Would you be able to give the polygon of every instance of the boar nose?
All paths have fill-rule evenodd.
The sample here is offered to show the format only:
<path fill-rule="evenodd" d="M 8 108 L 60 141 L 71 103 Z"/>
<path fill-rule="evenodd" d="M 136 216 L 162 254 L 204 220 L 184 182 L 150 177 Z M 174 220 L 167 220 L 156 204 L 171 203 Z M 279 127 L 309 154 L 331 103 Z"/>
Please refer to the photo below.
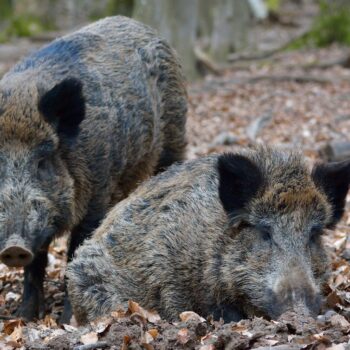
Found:
<path fill-rule="evenodd" d="M 32 252 L 25 248 L 20 246 L 11 246 L 4 249 L 0 252 L 0 258 L 3 263 L 10 267 L 23 267 L 31 263 L 33 259 L 33 255 Z"/>
<path fill-rule="evenodd" d="M 306 266 L 294 264 L 289 264 L 290 268 L 285 269 L 277 279 L 277 282 L 271 294 L 272 308 L 278 316 L 282 313 L 289 310 L 296 312 L 296 313 L 311 316 L 315 316 L 319 311 L 321 304 L 321 296 L 317 286 Z"/>

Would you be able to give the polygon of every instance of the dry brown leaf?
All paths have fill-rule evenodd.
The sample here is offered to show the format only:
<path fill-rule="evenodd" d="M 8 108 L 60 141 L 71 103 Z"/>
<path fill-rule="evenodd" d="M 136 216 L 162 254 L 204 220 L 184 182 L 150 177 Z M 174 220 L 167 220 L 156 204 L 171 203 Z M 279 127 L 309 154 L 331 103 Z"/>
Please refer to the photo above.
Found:
<path fill-rule="evenodd" d="M 80 337 L 80 342 L 85 345 L 92 344 L 96 343 L 98 340 L 98 334 L 95 332 L 90 332 L 85 334 Z"/>
<path fill-rule="evenodd" d="M 185 344 L 190 340 L 190 337 L 188 329 L 184 328 L 183 328 L 179 330 L 177 334 L 177 341 L 182 344 L 184 345 Z"/>
<path fill-rule="evenodd" d="M 16 342 L 20 342 L 22 340 L 23 336 L 23 330 L 21 326 L 17 326 L 11 334 L 10 336 L 12 340 Z"/>
<path fill-rule="evenodd" d="M 332 291 L 327 297 L 327 304 L 330 308 L 334 308 L 336 305 L 341 303 L 342 301 L 340 297 L 337 292 L 338 291 Z"/>
<path fill-rule="evenodd" d="M 145 343 L 142 343 L 142 346 L 147 350 L 154 350 L 154 349 L 153 345 Z"/>
<path fill-rule="evenodd" d="M 148 333 L 152 335 L 153 339 L 155 339 L 158 335 L 159 333 L 157 329 L 153 328 L 153 329 L 148 330 Z"/>
<path fill-rule="evenodd" d="M 0 296 L 0 306 L 6 305 L 5 304 L 5 299 L 3 295 L 1 293 Z"/>
<path fill-rule="evenodd" d="M 197 313 L 190 311 L 184 311 L 186 312 L 182 312 L 179 316 L 181 320 L 181 321 L 185 322 L 189 320 L 193 320 L 199 322 L 205 322 L 206 320 L 202 317 L 197 314 Z"/>
<path fill-rule="evenodd" d="M 53 318 L 48 315 L 46 315 L 43 321 L 44 325 L 51 328 L 53 327 L 57 327 L 57 323 L 56 322 Z"/>
<path fill-rule="evenodd" d="M 140 339 L 140 342 L 143 344 L 147 344 L 151 343 L 154 339 L 152 335 L 148 332 L 144 332 L 146 333 L 143 333 Z"/>
<path fill-rule="evenodd" d="M 12 349 L 17 349 L 21 348 L 21 345 L 18 343 L 12 340 L 9 341 L 8 342 L 7 340 L 6 345 L 8 348 L 9 349 L 14 350 Z M 2 347 L 1 350 L 3 350 Z"/>
<path fill-rule="evenodd" d="M 147 310 L 143 308 L 137 303 L 133 301 L 129 300 L 128 305 L 128 310 L 131 314 L 136 313 L 140 315 L 152 323 L 156 323 L 160 321 L 161 319 L 157 312 L 153 310 Z"/>
<path fill-rule="evenodd" d="M 25 325 L 23 321 L 20 319 L 14 319 L 16 320 L 5 321 L 4 324 L 3 332 L 7 335 L 11 335 L 15 328 L 24 326 Z"/>
<path fill-rule="evenodd" d="M 122 350 L 128 350 L 128 347 L 131 341 L 131 340 L 130 336 L 126 335 L 125 337 L 124 335 L 123 342 L 121 349 Z"/>
<path fill-rule="evenodd" d="M 110 313 L 111 317 L 119 319 L 119 318 L 123 318 L 126 317 L 126 313 L 128 313 L 123 309 L 118 309 Z"/>
<path fill-rule="evenodd" d="M 337 315 L 333 315 L 330 319 L 330 323 L 334 326 L 339 326 L 343 328 L 348 328 L 350 325 L 350 324 L 345 318 L 345 317 L 339 314 L 335 314 Z"/>
<path fill-rule="evenodd" d="M 98 334 L 102 334 L 108 330 L 112 322 L 112 318 L 110 317 L 103 317 L 91 322 L 90 324 L 94 332 L 95 332 Z"/>

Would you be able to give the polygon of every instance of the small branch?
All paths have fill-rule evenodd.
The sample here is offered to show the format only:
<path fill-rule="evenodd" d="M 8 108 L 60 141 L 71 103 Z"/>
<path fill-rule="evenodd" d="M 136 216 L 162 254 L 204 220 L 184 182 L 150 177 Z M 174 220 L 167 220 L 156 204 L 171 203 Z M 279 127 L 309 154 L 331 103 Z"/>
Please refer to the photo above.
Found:
<path fill-rule="evenodd" d="M 100 341 L 95 343 L 89 344 L 76 346 L 72 349 L 75 350 L 91 350 L 99 348 L 104 348 L 108 347 L 108 343 L 104 341 Z"/>
<path fill-rule="evenodd" d="M 209 56 L 209 55 L 202 50 L 199 46 L 195 46 L 194 49 L 195 59 L 196 57 L 197 61 L 201 63 L 204 67 L 206 69 L 215 75 L 221 75 L 222 68 L 215 63 Z"/>
<path fill-rule="evenodd" d="M 239 53 L 234 53 L 229 55 L 228 57 L 228 61 L 232 63 L 240 61 L 257 61 L 266 59 L 284 50 L 293 42 L 297 39 L 298 39 L 306 35 L 309 31 L 309 27 L 306 28 L 301 30 L 296 34 L 292 36 L 289 40 L 280 46 L 273 49 L 263 51 L 255 54 Z"/>
<path fill-rule="evenodd" d="M 348 55 L 336 60 L 325 62 L 318 62 L 320 63 L 302 65 L 301 67 L 306 70 L 311 69 L 327 69 L 331 68 L 335 66 L 340 66 L 346 68 L 350 68 L 350 56 Z M 294 67 L 298 67 L 297 65 Z M 288 68 L 290 67 L 288 66 L 287 66 Z"/>
<path fill-rule="evenodd" d="M 336 81 L 335 80 L 327 78 L 318 77 L 309 75 L 280 75 L 276 76 L 272 75 L 264 75 L 260 76 L 249 78 L 244 81 L 243 79 L 241 83 L 255 83 L 261 81 L 268 80 L 266 81 L 279 82 L 290 81 L 300 83 L 313 83 L 326 84 L 333 83 Z"/>

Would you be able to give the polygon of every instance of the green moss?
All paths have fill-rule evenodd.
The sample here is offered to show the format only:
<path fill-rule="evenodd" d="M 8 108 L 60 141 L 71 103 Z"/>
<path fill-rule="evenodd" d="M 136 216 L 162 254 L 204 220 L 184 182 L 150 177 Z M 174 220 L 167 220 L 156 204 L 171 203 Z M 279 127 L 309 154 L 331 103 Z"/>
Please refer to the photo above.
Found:
<path fill-rule="evenodd" d="M 320 14 L 316 18 L 310 31 L 306 34 L 289 45 L 288 49 L 298 49 L 304 47 L 324 47 L 334 43 L 338 43 L 346 45 L 350 45 L 350 5 L 338 6 L 321 1 L 320 4 Z"/>
<path fill-rule="evenodd" d="M 130 17 L 132 14 L 134 4 L 134 0 L 109 0 L 108 3 L 106 13 L 107 11 L 107 15 L 118 15 L 116 14 L 128 16 Z"/>
<path fill-rule="evenodd" d="M 281 4 L 281 0 L 267 0 L 266 3 L 266 5 L 269 11 L 277 12 L 279 9 Z"/>
<path fill-rule="evenodd" d="M 53 30 L 54 28 L 48 26 L 43 23 L 38 19 L 32 16 L 15 16 L 8 19 L 6 24 L 3 29 L 0 33 L 0 42 L 5 42 L 14 37 L 29 37 L 43 32 L 47 30 Z"/>
<path fill-rule="evenodd" d="M 12 11 L 11 0 L 0 0 L 0 20 L 5 20 L 11 16 Z"/>

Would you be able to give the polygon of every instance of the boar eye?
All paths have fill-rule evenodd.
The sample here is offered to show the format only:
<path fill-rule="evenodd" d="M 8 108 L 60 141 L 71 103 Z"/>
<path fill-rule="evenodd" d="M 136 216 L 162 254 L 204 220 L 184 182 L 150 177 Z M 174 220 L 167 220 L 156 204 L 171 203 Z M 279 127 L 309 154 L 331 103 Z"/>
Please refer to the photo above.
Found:
<path fill-rule="evenodd" d="M 270 241 L 272 238 L 271 232 L 271 228 L 269 226 L 265 226 L 266 225 L 262 226 L 258 226 L 258 229 L 260 233 L 263 240 L 266 241 Z"/>
<path fill-rule="evenodd" d="M 50 160 L 45 158 L 41 159 L 40 159 L 37 164 L 37 173 L 40 180 L 45 180 L 49 179 L 51 175 L 51 171 Z"/>
<path fill-rule="evenodd" d="M 318 237 L 322 235 L 323 232 L 322 227 L 321 225 L 316 225 L 312 227 L 310 233 L 310 240 L 314 240 Z"/>
<path fill-rule="evenodd" d="M 37 166 L 39 171 L 45 169 L 45 163 L 46 163 L 45 159 L 41 159 L 41 161 L 40 159 Z"/>

